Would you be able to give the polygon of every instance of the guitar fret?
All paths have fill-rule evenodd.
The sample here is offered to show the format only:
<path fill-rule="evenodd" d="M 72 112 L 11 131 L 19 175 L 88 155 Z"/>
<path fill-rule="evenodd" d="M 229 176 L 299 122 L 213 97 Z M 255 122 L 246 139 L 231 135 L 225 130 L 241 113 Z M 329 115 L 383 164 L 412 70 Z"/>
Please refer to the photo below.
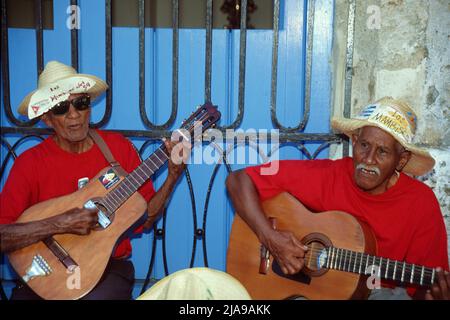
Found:
<path fill-rule="evenodd" d="M 111 210 L 109 211 L 113 212 L 116 211 L 116 210 L 118 207 L 117 203 L 115 203 L 113 198 L 108 199 L 110 200 Z"/>
<path fill-rule="evenodd" d="M 125 190 L 125 186 L 129 191 L 129 193 L 130 193 L 134 192 L 132 188 L 129 187 L 127 183 L 129 182 L 127 181 L 129 180 L 125 179 L 122 184 L 123 184 Z"/>
<path fill-rule="evenodd" d="M 345 253 L 344 260 L 344 264 L 343 269 L 344 267 L 343 271 L 344 270 L 347 268 L 345 266 L 347 261 L 347 257 L 348 251 L 344 249 Z"/>
<path fill-rule="evenodd" d="M 401 281 L 403 284 L 404 280 L 404 276 L 405 270 L 406 262 L 403 262 L 403 266 L 402 270 Z"/>
<path fill-rule="evenodd" d="M 335 261 L 335 269 L 338 270 L 338 259 L 339 249 L 337 248 L 335 248 L 335 259 L 334 257 Z"/>
<path fill-rule="evenodd" d="M 359 266 L 358 273 L 359 274 L 361 274 L 361 270 L 362 264 L 363 253 L 360 253 L 360 257 L 361 255 L 360 260 Z"/>
<path fill-rule="evenodd" d="M 130 180 L 132 179 L 136 182 L 133 184 L 139 184 L 139 183 L 133 175 L 132 172 L 131 174 L 129 174 L 128 178 L 129 176 Z"/>
<path fill-rule="evenodd" d="M 336 248 L 332 249 L 334 250 L 333 265 L 334 265 L 333 268 L 336 269 L 337 269 L 337 253 L 338 249 Z"/>
<path fill-rule="evenodd" d="M 420 279 L 420 285 L 424 285 L 423 284 L 424 268 L 426 267 L 422 266 L 421 274 Z"/>
<path fill-rule="evenodd" d="M 383 259 L 381 256 L 380 258 L 378 272 L 378 278 L 381 278 L 381 274 L 382 264 Z"/>
<path fill-rule="evenodd" d="M 412 268 L 411 273 L 410 282 L 412 285 L 414 277 L 414 272 L 415 266 L 416 265 L 412 264 Z"/>
<path fill-rule="evenodd" d="M 118 186 L 120 187 L 116 189 L 120 196 L 122 202 L 129 198 L 132 195 L 125 189 L 125 185 L 120 185 L 122 186 Z"/>
<path fill-rule="evenodd" d="M 142 164 L 148 169 L 149 172 L 150 170 L 150 174 L 148 174 L 149 178 L 152 174 L 153 176 L 154 170 L 152 170 L 151 166 L 150 168 L 146 161 L 145 160 Z"/>
<path fill-rule="evenodd" d="M 367 272 L 369 259 L 370 257 L 368 254 L 366 257 L 366 264 L 364 272 L 365 275 Z"/>
<path fill-rule="evenodd" d="M 144 181 L 145 183 L 145 179 L 139 175 L 139 173 L 137 171 L 139 168 L 140 167 L 136 168 L 137 169 L 130 174 L 133 175 L 134 179 L 135 177 L 137 182 L 138 180 L 138 184 L 141 184 L 139 185 L 143 184 Z M 139 177 L 142 181 L 140 183 L 139 181 Z"/>
<path fill-rule="evenodd" d="M 393 278 L 391 279 L 395 280 L 395 277 L 397 269 L 397 265 L 398 261 L 395 261 L 394 269 Z"/>
<path fill-rule="evenodd" d="M 155 168 L 159 167 L 154 163 L 156 162 L 153 162 L 153 161 L 150 156 L 147 160 L 149 160 Z"/>
<path fill-rule="evenodd" d="M 326 250 L 327 255 L 326 253 L 327 260 L 326 258 L 325 268 L 329 269 L 329 265 L 330 251 L 329 249 L 331 248 L 327 247 Z"/>
<path fill-rule="evenodd" d="M 136 168 L 136 172 L 138 169 L 143 173 L 143 176 L 141 176 L 138 174 L 143 180 L 144 183 L 148 178 L 146 173 L 142 168 L 141 166 L 140 166 Z"/>
<path fill-rule="evenodd" d="M 162 165 L 164 163 L 158 156 L 155 150 L 154 156 L 159 160 L 159 163 L 160 161 Z"/>
<path fill-rule="evenodd" d="M 331 253 L 330 268 L 333 269 L 334 267 L 334 247 L 331 247 Z"/>
<path fill-rule="evenodd" d="M 339 270 L 339 259 L 338 261 L 339 257 L 339 253 L 340 249 L 338 248 L 336 248 L 336 269 Z"/>
<path fill-rule="evenodd" d="M 164 150 L 160 148 L 161 149 L 156 150 L 161 153 L 163 154 L 160 154 L 161 158 L 165 159 L 163 160 L 165 161 L 169 159 L 170 155 L 165 152 L 167 151 L 164 151 Z"/>
<path fill-rule="evenodd" d="M 329 260 L 328 269 L 331 269 L 332 267 L 332 260 L 333 252 L 332 254 L 333 250 L 333 247 L 329 247 L 329 254 L 328 258 Z"/>
<path fill-rule="evenodd" d="M 387 260 L 385 274 L 384 278 L 387 279 L 388 277 L 389 264 L 390 262 L 389 257 Z"/>
<path fill-rule="evenodd" d="M 352 272 L 355 273 L 357 256 L 357 252 L 354 252 L 355 254 L 355 260 L 353 262 L 353 268 Z M 352 254 L 353 255 L 353 251 Z"/>
<path fill-rule="evenodd" d="M 127 194 L 122 186 L 120 184 L 120 186 L 116 188 L 113 192 L 119 199 L 119 204 L 120 204 L 127 199 Z"/>
<path fill-rule="evenodd" d="M 115 198 L 117 197 L 116 192 L 112 192 L 110 193 L 111 197 L 111 200 L 116 203 L 114 204 L 116 205 L 120 203 L 120 200 L 120 199 L 117 199 Z M 119 200 L 118 202 L 117 200 L 118 200 Z"/>
<path fill-rule="evenodd" d="M 335 269 L 334 266 L 334 247 L 332 247 L 331 250 L 331 268 L 334 269 Z"/>
<path fill-rule="evenodd" d="M 422 286 L 430 281 L 430 285 L 434 283 L 436 275 L 436 270 L 431 268 L 427 268 L 424 266 L 418 266 L 414 264 L 409 264 L 404 261 L 402 262 L 388 258 L 373 256 L 360 252 L 330 246 L 326 248 L 326 260 L 323 266 L 328 269 L 332 269 L 366 275 L 375 275 L 373 271 L 377 270 L 376 276 L 380 279 L 390 279 L 403 283 L 418 284 Z M 401 267 L 400 279 L 397 279 L 397 271 Z M 393 270 L 392 274 L 390 273 L 391 267 Z"/>
<path fill-rule="evenodd" d="M 109 201 L 109 197 L 105 197 L 103 201 L 103 205 L 105 206 L 108 211 L 113 212 L 115 211 L 113 206 L 112 208 L 111 205 Z"/>

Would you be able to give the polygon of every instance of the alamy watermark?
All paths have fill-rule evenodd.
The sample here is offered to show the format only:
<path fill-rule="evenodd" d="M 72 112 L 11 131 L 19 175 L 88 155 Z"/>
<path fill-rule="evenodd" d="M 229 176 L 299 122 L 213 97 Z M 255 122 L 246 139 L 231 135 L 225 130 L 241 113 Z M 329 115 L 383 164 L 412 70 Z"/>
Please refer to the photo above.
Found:
<path fill-rule="evenodd" d="M 368 274 L 371 275 L 367 278 L 366 282 L 367 288 L 371 290 L 375 289 L 379 289 L 381 288 L 380 279 L 380 267 L 376 265 L 370 265 L 365 269 L 366 273 L 364 274 Z"/>
<path fill-rule="evenodd" d="M 71 30 L 75 29 L 79 30 L 81 27 L 81 10 L 79 6 L 77 5 L 71 5 L 67 7 L 66 12 L 69 15 L 66 20 L 66 24 L 67 28 Z"/>
<path fill-rule="evenodd" d="M 270 162 L 267 166 L 261 167 L 261 175 L 275 175 L 278 171 L 279 149 L 279 130 L 255 129 L 251 128 L 246 130 L 240 129 L 235 130 L 231 129 L 227 129 L 224 134 L 221 130 L 215 129 L 210 129 L 203 135 L 200 121 L 194 127 L 193 136 L 187 129 L 179 129 L 172 132 L 171 140 L 180 142 L 173 148 L 170 156 L 172 161 L 176 164 L 183 162 L 187 164 L 216 164 L 222 162 L 224 156 L 228 164 L 234 164 L 255 165 Z M 201 147 L 204 142 L 209 143 L 205 148 Z M 197 138 L 192 139 L 192 136 Z"/>
<path fill-rule="evenodd" d="M 373 30 L 375 29 L 377 30 L 381 29 L 381 10 L 379 6 L 375 5 L 368 5 L 366 13 L 369 15 L 366 21 L 366 25 L 369 30 Z"/>

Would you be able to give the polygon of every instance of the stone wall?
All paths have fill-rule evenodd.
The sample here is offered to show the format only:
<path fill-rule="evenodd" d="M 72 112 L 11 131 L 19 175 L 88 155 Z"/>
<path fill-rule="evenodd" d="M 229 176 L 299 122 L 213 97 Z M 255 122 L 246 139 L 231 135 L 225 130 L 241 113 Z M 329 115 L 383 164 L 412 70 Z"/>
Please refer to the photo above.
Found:
<path fill-rule="evenodd" d="M 437 161 L 433 171 L 420 179 L 431 187 L 440 203 L 449 236 L 449 257 L 450 251 L 450 114 L 449 106 L 450 90 L 450 1 L 446 0 L 356 0 L 352 86 L 351 95 L 351 115 L 358 113 L 361 107 L 384 96 L 390 96 L 407 101 L 415 110 L 419 119 L 415 142 L 428 149 Z M 344 102 L 345 59 L 347 35 L 349 0 L 336 0 L 333 61 L 334 81 L 334 114 L 342 114 Z M 332 150 L 337 158 L 341 150 Z"/>

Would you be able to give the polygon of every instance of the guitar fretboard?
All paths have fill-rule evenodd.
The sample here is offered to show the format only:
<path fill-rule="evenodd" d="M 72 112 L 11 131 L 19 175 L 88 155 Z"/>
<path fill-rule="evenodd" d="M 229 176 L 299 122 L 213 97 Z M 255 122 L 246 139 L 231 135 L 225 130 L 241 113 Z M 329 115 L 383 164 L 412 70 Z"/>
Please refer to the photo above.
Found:
<path fill-rule="evenodd" d="M 325 262 L 325 267 L 327 268 L 367 275 L 374 275 L 381 279 L 387 279 L 399 282 L 419 285 L 424 286 L 431 286 L 435 281 L 436 270 L 434 269 L 389 259 L 373 256 L 363 253 L 332 247 L 327 247 L 327 258 Z"/>
<path fill-rule="evenodd" d="M 110 192 L 104 197 L 102 202 L 108 210 L 108 211 L 112 213 L 114 212 L 155 173 L 168 159 L 167 151 L 164 145 L 161 145 L 155 152 L 144 161 L 133 171 L 126 176 L 115 189 Z"/>

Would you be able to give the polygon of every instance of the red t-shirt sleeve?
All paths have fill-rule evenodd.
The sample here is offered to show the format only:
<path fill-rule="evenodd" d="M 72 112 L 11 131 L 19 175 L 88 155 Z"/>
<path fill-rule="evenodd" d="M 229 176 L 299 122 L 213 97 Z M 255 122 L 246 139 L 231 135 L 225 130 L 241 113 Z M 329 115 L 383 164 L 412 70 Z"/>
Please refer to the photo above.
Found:
<path fill-rule="evenodd" d="M 252 180 L 258 192 L 261 201 L 275 196 L 282 192 L 288 192 L 297 198 L 306 206 L 312 210 L 323 210 L 323 200 L 327 191 L 324 181 L 328 181 L 332 186 L 332 175 L 330 175 L 330 170 L 327 170 L 334 161 L 326 159 L 324 160 L 287 160 L 275 161 L 259 166 L 248 167 L 244 170 Z"/>

